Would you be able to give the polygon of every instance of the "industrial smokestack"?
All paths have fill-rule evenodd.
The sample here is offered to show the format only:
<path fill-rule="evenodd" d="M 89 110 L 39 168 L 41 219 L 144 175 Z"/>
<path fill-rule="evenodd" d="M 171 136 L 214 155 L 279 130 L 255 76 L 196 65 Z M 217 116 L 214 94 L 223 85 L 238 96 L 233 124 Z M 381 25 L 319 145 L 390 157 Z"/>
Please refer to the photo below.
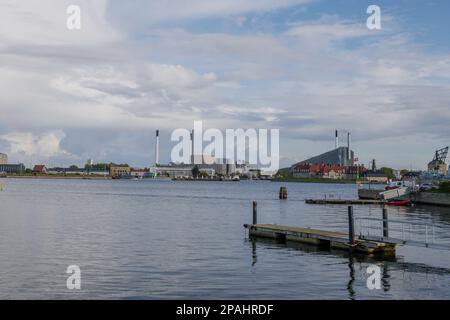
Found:
<path fill-rule="evenodd" d="M 350 160 L 351 157 L 350 144 L 350 139 L 351 135 L 349 131 L 347 134 L 347 158 L 350 162 L 351 158 Z"/>
<path fill-rule="evenodd" d="M 335 130 L 335 148 L 338 149 L 339 147 L 339 143 L 338 130 Z"/>
<path fill-rule="evenodd" d="M 156 130 L 156 138 L 155 155 L 155 165 L 159 165 L 160 164 L 159 161 L 159 130 Z"/>
<path fill-rule="evenodd" d="M 194 130 L 192 130 L 191 133 L 191 163 L 193 166 L 195 161 L 194 154 Z"/>

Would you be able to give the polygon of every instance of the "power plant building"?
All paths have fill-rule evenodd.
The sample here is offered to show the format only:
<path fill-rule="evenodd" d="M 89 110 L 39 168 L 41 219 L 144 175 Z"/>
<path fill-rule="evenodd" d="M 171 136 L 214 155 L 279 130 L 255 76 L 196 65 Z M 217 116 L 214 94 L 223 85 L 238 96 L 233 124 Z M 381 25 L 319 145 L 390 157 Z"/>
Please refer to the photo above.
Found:
<path fill-rule="evenodd" d="M 297 166 L 301 164 L 311 164 L 330 165 L 334 165 L 347 167 L 354 166 L 354 152 L 350 148 L 350 139 L 351 135 L 350 132 L 347 132 L 347 146 L 339 147 L 339 132 L 337 129 L 335 132 L 335 149 L 332 150 L 319 155 L 308 159 L 294 165 L 293 167 Z"/>
<path fill-rule="evenodd" d="M 308 159 L 301 163 L 318 164 L 336 165 L 343 166 L 354 166 L 354 152 L 347 147 L 338 147 L 338 148 Z"/>
<path fill-rule="evenodd" d="M 361 166 L 355 166 L 355 157 L 354 153 L 350 148 L 350 132 L 347 133 L 347 146 L 339 146 L 339 141 L 338 130 L 336 130 L 336 144 L 334 149 L 319 155 L 305 160 L 299 163 L 295 164 L 291 167 L 292 174 L 296 177 L 313 177 L 342 178 L 357 178 L 360 173 L 366 169 Z"/>
<path fill-rule="evenodd" d="M 8 156 L 6 154 L 2 153 L 0 153 L 0 165 L 4 165 L 8 163 Z"/>

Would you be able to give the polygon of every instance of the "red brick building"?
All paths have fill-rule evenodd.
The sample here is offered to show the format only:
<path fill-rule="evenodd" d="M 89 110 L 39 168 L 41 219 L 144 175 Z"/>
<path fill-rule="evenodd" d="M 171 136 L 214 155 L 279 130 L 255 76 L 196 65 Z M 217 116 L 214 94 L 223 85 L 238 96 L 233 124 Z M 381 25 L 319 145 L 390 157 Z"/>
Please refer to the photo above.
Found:
<path fill-rule="evenodd" d="M 344 166 L 332 164 L 321 164 L 303 163 L 299 163 L 292 168 L 292 172 L 294 177 L 307 178 L 317 178 L 340 179 L 355 179 L 364 172 L 368 170 L 362 166 Z"/>
<path fill-rule="evenodd" d="M 43 174 L 47 173 L 47 170 L 45 165 L 35 165 L 33 171 L 33 173 L 39 174 Z"/>

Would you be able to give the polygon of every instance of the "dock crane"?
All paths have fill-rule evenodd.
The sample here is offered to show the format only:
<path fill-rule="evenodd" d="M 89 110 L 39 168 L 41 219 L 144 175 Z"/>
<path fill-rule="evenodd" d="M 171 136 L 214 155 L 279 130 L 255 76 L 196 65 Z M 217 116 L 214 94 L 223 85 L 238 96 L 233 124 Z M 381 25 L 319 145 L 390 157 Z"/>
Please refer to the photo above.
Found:
<path fill-rule="evenodd" d="M 445 167 L 446 169 L 446 164 L 445 162 L 448 154 L 449 148 L 448 146 L 446 147 L 435 151 L 435 154 L 433 159 L 428 165 L 428 171 L 432 172 L 436 172 L 447 171 L 443 168 Z"/>

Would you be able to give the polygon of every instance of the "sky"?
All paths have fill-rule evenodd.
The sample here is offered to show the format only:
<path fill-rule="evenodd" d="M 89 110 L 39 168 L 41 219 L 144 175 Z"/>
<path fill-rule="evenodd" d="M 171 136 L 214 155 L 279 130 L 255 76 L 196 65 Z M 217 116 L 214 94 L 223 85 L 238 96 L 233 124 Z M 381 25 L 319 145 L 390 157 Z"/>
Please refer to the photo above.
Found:
<path fill-rule="evenodd" d="M 154 164 L 155 129 L 161 130 L 161 162 L 169 162 L 172 146 L 170 135 L 175 128 L 192 128 L 194 121 L 203 120 L 205 128 L 232 129 L 243 128 L 280 129 L 280 166 L 286 166 L 334 148 L 334 129 L 342 130 L 342 144 L 346 130 L 352 132 L 352 147 L 361 164 L 368 164 L 374 157 L 379 165 L 397 168 L 425 169 L 435 150 L 450 144 L 450 36 L 449 1 L 398 0 L 394 1 L 334 0 L 130 0 L 0 0 L 0 151 L 8 154 L 11 163 L 23 162 L 29 167 L 42 162 L 49 166 L 82 165 L 91 157 L 96 162 L 113 162 L 145 167 Z M 369 30 L 366 25 L 368 6 L 373 4 L 381 7 L 381 30 Z M 68 5 L 78 5 L 81 9 L 81 30 L 69 30 L 66 26 Z"/>

